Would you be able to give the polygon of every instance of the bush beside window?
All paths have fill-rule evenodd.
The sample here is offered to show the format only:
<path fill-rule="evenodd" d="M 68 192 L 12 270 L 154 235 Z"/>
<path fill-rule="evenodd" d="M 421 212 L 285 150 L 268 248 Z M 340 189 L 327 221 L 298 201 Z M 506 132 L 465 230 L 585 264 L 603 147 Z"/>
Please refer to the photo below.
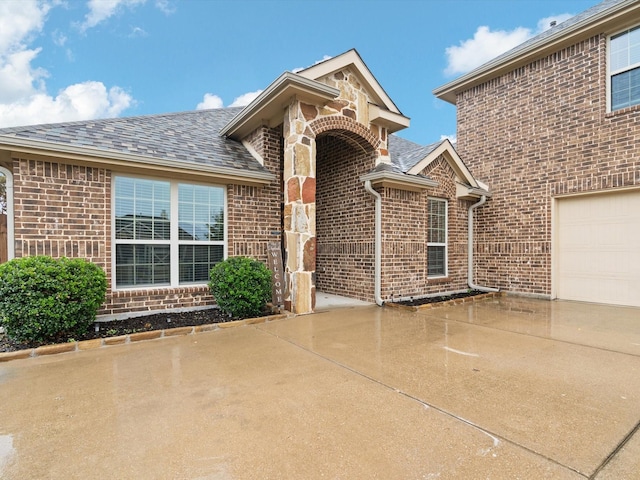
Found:
<path fill-rule="evenodd" d="M 48 342 L 76 336 L 86 332 L 95 321 L 97 310 L 104 301 L 107 287 L 106 275 L 100 267 L 83 259 L 53 258 L 46 256 L 34 256 L 15 259 L 0 265 L 0 322 L 4 327 L 8 336 L 18 341 L 29 342 Z"/>
<path fill-rule="evenodd" d="M 271 272 L 262 262 L 245 257 L 232 257 L 217 264 L 211 269 L 209 287 L 220 309 L 224 312 L 235 318 L 255 317 L 261 314 L 271 298 Z"/>

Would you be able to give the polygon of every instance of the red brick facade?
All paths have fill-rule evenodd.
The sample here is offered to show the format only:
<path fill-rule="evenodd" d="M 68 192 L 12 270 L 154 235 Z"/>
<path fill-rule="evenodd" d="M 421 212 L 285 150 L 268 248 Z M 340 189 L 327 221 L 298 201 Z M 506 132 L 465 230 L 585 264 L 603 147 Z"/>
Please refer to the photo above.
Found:
<path fill-rule="evenodd" d="M 640 107 L 636 106 L 611 113 L 607 111 L 607 63 L 606 59 L 607 35 L 601 34 L 575 44 L 458 94 L 456 103 L 458 120 L 457 150 L 474 175 L 491 186 L 493 195 L 488 203 L 477 211 L 475 254 L 475 266 L 478 283 L 499 287 L 508 291 L 547 295 L 551 294 L 552 199 L 558 195 L 604 191 L 624 187 L 640 187 L 640 158 L 637 154 L 637 144 L 640 137 Z"/>
<path fill-rule="evenodd" d="M 441 156 L 420 173 L 437 181 L 439 185 L 426 191 L 417 192 L 387 188 L 381 189 L 383 214 L 382 290 L 381 295 L 384 300 L 400 297 L 421 296 L 441 292 L 461 290 L 467 288 L 467 243 L 467 214 L 470 203 L 456 199 L 456 185 L 455 174 L 446 160 Z M 427 232 L 428 228 L 427 203 L 429 196 L 447 200 L 448 217 L 447 221 L 448 275 L 444 277 L 427 278 Z"/>
<path fill-rule="evenodd" d="M 375 165 L 375 155 L 337 137 L 324 136 L 317 139 L 317 158 L 316 221 L 317 243 L 316 268 L 316 287 L 318 291 L 336 294 L 373 302 L 374 284 L 374 199 L 365 189 L 359 177 L 372 169 Z"/>
<path fill-rule="evenodd" d="M 207 286 L 162 287 L 113 290 L 111 214 L 111 187 L 114 174 L 108 168 L 92 167 L 21 158 L 13 161 L 15 223 L 15 256 L 47 255 L 85 258 L 105 269 L 108 283 L 107 300 L 98 313 L 102 315 L 114 315 L 159 309 L 196 307 L 214 304 Z M 260 187 L 229 184 L 227 188 L 228 241 L 227 248 L 229 255 L 244 255 L 266 260 L 266 243 L 274 239 L 279 240 L 281 199 L 281 166 L 280 131 L 264 129 L 254 147 L 264 158 L 265 164 L 278 178 L 269 185 Z"/>

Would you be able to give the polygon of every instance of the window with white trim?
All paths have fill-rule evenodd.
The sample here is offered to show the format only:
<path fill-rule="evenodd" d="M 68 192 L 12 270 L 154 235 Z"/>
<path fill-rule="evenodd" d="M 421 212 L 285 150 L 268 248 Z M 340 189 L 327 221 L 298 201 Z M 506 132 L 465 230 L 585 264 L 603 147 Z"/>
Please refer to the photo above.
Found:
<path fill-rule="evenodd" d="M 610 87 L 610 107 L 612 111 L 640 104 L 640 25 L 624 32 L 611 36 L 609 43 L 609 65 Z"/>
<path fill-rule="evenodd" d="M 440 277 L 447 276 L 447 201 L 443 199 L 428 198 L 427 215 L 428 224 L 427 237 L 427 273 L 428 277 Z"/>
<path fill-rule="evenodd" d="M 116 288 L 155 286 L 172 286 L 207 283 L 209 277 L 209 271 L 216 263 L 224 259 L 225 249 L 225 191 L 224 187 L 192 184 L 162 180 L 117 176 L 114 180 L 114 210 L 115 280 Z"/>

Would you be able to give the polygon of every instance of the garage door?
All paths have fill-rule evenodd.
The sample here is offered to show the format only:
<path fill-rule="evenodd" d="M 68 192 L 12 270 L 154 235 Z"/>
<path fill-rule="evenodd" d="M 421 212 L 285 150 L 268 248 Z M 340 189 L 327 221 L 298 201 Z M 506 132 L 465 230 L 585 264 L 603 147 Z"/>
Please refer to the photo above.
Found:
<path fill-rule="evenodd" d="M 640 306 L 640 191 L 635 190 L 620 192 L 558 199 L 557 204 L 555 259 L 555 283 L 557 297 L 563 299 L 632 306 Z"/>

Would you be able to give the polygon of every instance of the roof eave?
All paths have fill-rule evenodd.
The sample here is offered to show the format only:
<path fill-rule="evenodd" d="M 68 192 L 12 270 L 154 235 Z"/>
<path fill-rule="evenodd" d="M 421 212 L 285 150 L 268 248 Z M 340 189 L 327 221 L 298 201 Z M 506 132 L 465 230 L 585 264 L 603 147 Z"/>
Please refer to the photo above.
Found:
<path fill-rule="evenodd" d="M 361 176 L 360 181 L 364 182 L 369 181 L 374 185 L 381 185 L 387 187 L 396 188 L 404 190 L 417 191 L 422 191 L 431 188 L 436 187 L 440 184 L 435 180 L 429 178 L 392 172 L 371 172 Z"/>
<path fill-rule="evenodd" d="M 352 66 L 359 72 L 361 81 L 364 82 L 365 87 L 369 93 L 374 95 L 381 104 L 385 106 L 388 110 L 402 116 L 401 112 L 374 76 L 359 54 L 356 49 L 352 49 L 342 54 L 328 59 L 318 63 L 299 72 L 300 75 L 310 79 L 316 80 L 320 78 L 325 77 L 345 68 Z"/>
<path fill-rule="evenodd" d="M 371 123 L 381 126 L 387 129 L 388 133 L 394 133 L 410 126 L 410 119 L 401 114 L 396 113 L 383 109 L 378 106 L 373 104 L 369 104 L 369 119 Z"/>
<path fill-rule="evenodd" d="M 588 37 L 600 31 L 604 28 L 622 28 L 630 22 L 629 18 L 632 11 L 640 12 L 640 3 L 635 0 L 626 0 L 564 29 L 559 29 L 557 33 L 545 37 L 521 50 L 517 49 L 511 53 L 509 52 L 496 58 L 450 82 L 437 88 L 432 91 L 433 95 L 455 105 L 457 93 L 468 89 L 514 69 L 533 60 L 567 45 Z"/>
<path fill-rule="evenodd" d="M 258 172 L 204 164 L 187 162 L 175 159 L 152 157 L 108 150 L 27 139 L 9 136 L 0 136 L 0 150 L 47 157 L 55 157 L 85 162 L 91 164 L 97 164 L 125 168 L 137 167 L 152 171 L 167 173 L 172 172 L 218 178 L 232 183 L 269 184 L 277 177 L 268 171 Z"/>
<path fill-rule="evenodd" d="M 220 135 L 239 140 L 244 138 L 256 128 L 264 124 L 276 126 L 284 121 L 284 109 L 293 97 L 312 103 L 326 103 L 338 97 L 340 93 L 338 89 L 290 72 L 285 72 L 273 82 L 255 99 L 240 112 L 220 131 Z"/>

